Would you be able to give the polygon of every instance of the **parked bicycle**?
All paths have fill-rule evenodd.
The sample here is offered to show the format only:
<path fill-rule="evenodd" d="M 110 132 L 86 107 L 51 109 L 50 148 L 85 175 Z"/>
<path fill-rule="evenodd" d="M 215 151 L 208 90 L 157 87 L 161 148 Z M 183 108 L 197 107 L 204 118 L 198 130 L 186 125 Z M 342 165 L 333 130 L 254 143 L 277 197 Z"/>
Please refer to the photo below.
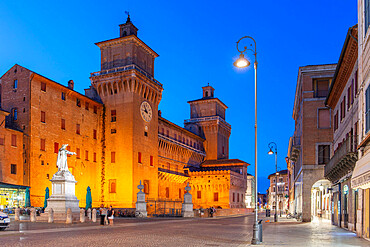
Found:
<path fill-rule="evenodd" d="M 298 221 L 301 221 L 302 219 L 302 213 L 298 213 L 290 214 L 292 213 L 287 213 L 286 218 L 289 219 L 294 218 Z"/>

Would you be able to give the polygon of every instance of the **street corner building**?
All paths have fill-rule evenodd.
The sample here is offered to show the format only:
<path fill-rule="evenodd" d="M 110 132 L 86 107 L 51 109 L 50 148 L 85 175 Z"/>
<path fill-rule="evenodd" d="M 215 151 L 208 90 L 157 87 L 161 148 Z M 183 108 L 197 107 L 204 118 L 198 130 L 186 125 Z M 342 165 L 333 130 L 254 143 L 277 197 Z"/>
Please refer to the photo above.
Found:
<path fill-rule="evenodd" d="M 289 141 L 287 160 L 289 183 L 289 209 L 292 214 L 297 214 L 304 221 L 311 221 L 311 215 L 320 215 L 327 218 L 330 218 L 330 205 L 329 190 L 330 182 L 324 177 L 324 168 L 330 158 L 331 143 L 333 134 L 331 121 L 332 111 L 324 104 L 336 69 L 336 64 L 328 64 L 326 65 L 310 65 L 299 68 L 293 111 L 293 118 L 295 122 L 295 127 L 294 134 Z"/>
<path fill-rule="evenodd" d="M 137 35 L 138 30 L 128 17 L 124 24 L 119 25 L 120 37 L 96 43 L 101 51 L 101 70 L 90 74 L 91 86 L 82 94 L 75 91 L 72 79 L 65 86 L 17 64 L 8 70 L 1 78 L 1 95 L 0 156 L 0 192 L 7 183 L 20 191 L 29 188 L 32 206 L 43 206 L 45 189 L 51 186 L 50 178 L 57 171 L 56 162 L 58 151 L 62 144 L 69 144 L 68 149 L 76 154 L 68 158 L 68 167 L 77 180 L 76 195 L 80 202 L 80 207 L 84 207 L 87 186 L 91 188 L 93 207 L 97 207 L 103 204 L 121 208 L 135 208 L 137 188 L 141 180 L 148 200 L 182 201 L 185 186 L 188 182 L 192 190 L 194 207 L 245 208 L 245 198 L 247 187 L 247 163 L 238 159 L 229 159 L 229 139 L 231 132 L 231 125 L 225 121 L 226 105 L 214 95 L 214 88 L 210 86 L 203 87 L 203 95 L 199 99 L 190 101 L 190 118 L 184 121 L 183 128 L 162 117 L 158 107 L 162 97 L 163 85 L 154 78 L 154 61 L 158 54 L 141 40 Z M 23 206 L 22 200 L 17 201 L 9 194 L 1 193 L 1 207 Z"/>

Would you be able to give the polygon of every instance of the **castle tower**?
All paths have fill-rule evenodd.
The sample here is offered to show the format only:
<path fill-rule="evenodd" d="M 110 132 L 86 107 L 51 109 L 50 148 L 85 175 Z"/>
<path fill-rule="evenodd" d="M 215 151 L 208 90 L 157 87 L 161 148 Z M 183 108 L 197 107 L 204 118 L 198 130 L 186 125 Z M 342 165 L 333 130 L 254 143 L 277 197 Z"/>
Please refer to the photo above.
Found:
<path fill-rule="evenodd" d="M 157 198 L 158 194 L 158 107 L 163 89 L 161 83 L 154 79 L 154 59 L 159 55 L 137 37 L 137 29 L 128 17 L 125 24 L 120 25 L 120 37 L 96 43 L 101 51 L 101 71 L 92 73 L 90 78 L 93 85 L 105 106 L 105 113 L 103 113 L 102 156 L 100 174 L 101 182 L 101 201 L 120 207 L 133 207 L 136 199 L 137 186 L 141 179 L 147 186 L 146 192 L 148 198 Z"/>
<path fill-rule="evenodd" d="M 189 101 L 190 107 L 190 119 L 185 120 L 185 128 L 190 131 L 206 139 L 205 148 L 207 155 L 206 160 L 228 159 L 229 155 L 229 139 L 231 132 L 231 126 L 225 120 L 225 113 L 227 106 L 220 100 L 214 97 L 214 88 L 210 85 L 203 87 L 203 97 L 197 100 Z"/>

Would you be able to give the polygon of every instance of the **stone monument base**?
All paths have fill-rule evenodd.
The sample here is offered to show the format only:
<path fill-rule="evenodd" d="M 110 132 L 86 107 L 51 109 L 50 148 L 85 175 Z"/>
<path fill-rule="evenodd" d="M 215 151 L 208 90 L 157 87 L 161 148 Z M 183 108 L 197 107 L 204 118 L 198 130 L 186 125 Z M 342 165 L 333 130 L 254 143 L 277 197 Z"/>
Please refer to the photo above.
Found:
<path fill-rule="evenodd" d="M 182 208 L 182 216 L 185 217 L 194 217 L 193 204 L 191 203 L 183 203 Z"/>
<path fill-rule="evenodd" d="M 145 188 L 144 187 L 141 183 L 141 179 L 140 182 L 140 184 L 136 187 L 140 190 L 139 191 L 137 194 L 137 201 L 135 205 L 136 207 L 135 213 L 135 217 L 144 218 L 148 217 L 147 216 L 147 209 L 145 199 L 145 193 L 141 190 Z"/>
<path fill-rule="evenodd" d="M 54 213 L 54 223 L 66 223 L 67 215 L 67 213 Z M 43 213 L 39 216 L 36 217 L 36 221 L 39 222 L 48 222 L 49 217 L 48 212 L 45 211 L 45 213 Z M 72 213 L 72 220 L 74 223 L 77 222 L 79 223 L 80 221 L 80 214 L 78 213 Z"/>
<path fill-rule="evenodd" d="M 45 219 L 45 217 L 47 222 L 48 213 L 47 213 L 50 208 L 54 210 L 54 221 L 57 222 L 66 221 L 67 215 L 67 209 L 70 208 L 72 212 L 72 217 L 73 221 L 79 221 L 80 208 L 79 207 L 79 201 L 75 195 L 75 185 L 76 181 L 73 175 L 68 171 L 58 171 L 53 177 L 50 181 L 52 182 L 52 194 L 49 199 L 47 199 L 48 204 L 46 210 L 45 208 L 45 213 L 40 216 L 40 220 Z"/>

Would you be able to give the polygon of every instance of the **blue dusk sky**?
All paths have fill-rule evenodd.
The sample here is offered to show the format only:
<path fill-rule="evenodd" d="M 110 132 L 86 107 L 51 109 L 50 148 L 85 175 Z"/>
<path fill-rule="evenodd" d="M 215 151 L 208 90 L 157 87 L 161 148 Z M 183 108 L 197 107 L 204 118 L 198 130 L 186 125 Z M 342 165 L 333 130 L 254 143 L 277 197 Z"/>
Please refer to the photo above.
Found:
<path fill-rule="evenodd" d="M 139 1 L 37 1 L 11 1 L 5 0 L 0 2 L 0 74 L 2 75 L 16 63 L 28 68 L 62 84 L 67 85 L 67 80 L 74 79 L 76 91 L 81 92 L 90 85 L 89 74 L 100 70 L 100 49 L 93 43 L 119 37 L 119 25 L 126 21 L 125 11 L 130 11 L 132 21 L 139 29 L 137 36 L 160 55 L 155 61 L 155 78 L 164 84 L 163 98 L 159 106 L 163 117 L 181 126 L 190 116 L 190 108 L 186 101 L 202 98 L 202 86 L 209 84 L 215 88 L 215 95 L 228 106 L 226 120 L 233 126 L 230 138 L 230 158 L 237 158 L 252 164 L 248 168 L 249 173 L 254 174 L 254 71 L 252 66 L 244 70 L 239 70 L 233 67 L 232 63 L 238 56 L 236 41 L 243 36 L 252 36 L 257 41 L 258 59 L 258 191 L 264 193 L 268 187 L 267 176 L 275 171 L 274 157 L 267 154 L 269 142 L 274 141 L 278 146 L 278 167 L 286 169 L 286 159 L 289 137 L 294 133 L 294 121 L 292 117 L 293 104 L 299 66 L 322 64 L 337 63 L 348 28 L 357 23 L 357 1 L 344 0 L 278 1 Z M 253 61 L 253 56 L 249 52 L 247 56 Z"/>

